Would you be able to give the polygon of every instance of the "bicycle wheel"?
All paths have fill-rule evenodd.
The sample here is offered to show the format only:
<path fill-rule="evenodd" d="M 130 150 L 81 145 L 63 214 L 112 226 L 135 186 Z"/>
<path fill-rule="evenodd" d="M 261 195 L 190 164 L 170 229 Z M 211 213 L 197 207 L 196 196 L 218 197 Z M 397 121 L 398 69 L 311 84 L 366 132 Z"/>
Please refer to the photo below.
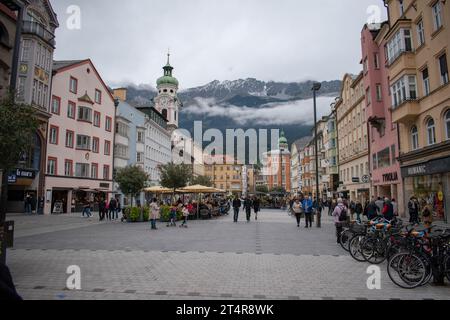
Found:
<path fill-rule="evenodd" d="M 361 262 L 365 262 L 366 261 L 361 251 L 361 242 L 362 244 L 366 237 L 365 235 L 356 235 L 350 240 L 349 247 L 349 251 L 351 256 L 357 261 Z"/>
<path fill-rule="evenodd" d="M 349 230 L 344 230 L 340 235 L 339 242 L 341 246 L 345 251 L 349 252 L 349 245 L 350 241 L 353 236 L 353 233 Z"/>
<path fill-rule="evenodd" d="M 423 259 L 414 254 L 408 253 L 399 253 L 393 256 L 392 256 L 388 263 L 387 267 L 387 271 L 390 278 L 396 285 L 402 288 L 408 289 L 412 289 L 417 287 L 421 285 L 426 277 L 427 273 L 425 263 L 424 265 Z"/>
<path fill-rule="evenodd" d="M 379 264 L 383 262 L 386 258 L 386 251 L 387 247 L 385 241 L 379 238 L 367 238 L 361 245 L 362 254 L 366 261 L 372 264 Z"/>
<path fill-rule="evenodd" d="M 445 275 L 448 281 L 450 282 L 450 256 L 446 256 L 444 260 L 444 269 Z"/>

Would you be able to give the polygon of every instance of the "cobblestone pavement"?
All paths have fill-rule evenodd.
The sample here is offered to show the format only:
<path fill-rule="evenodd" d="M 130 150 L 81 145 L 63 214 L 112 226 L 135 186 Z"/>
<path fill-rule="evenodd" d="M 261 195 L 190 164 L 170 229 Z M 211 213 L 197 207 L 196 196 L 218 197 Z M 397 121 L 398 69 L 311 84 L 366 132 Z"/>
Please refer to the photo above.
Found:
<path fill-rule="evenodd" d="M 385 265 L 381 265 L 382 275 L 381 290 L 367 290 L 367 264 L 354 261 L 348 254 L 335 244 L 334 227 L 329 217 L 325 217 L 321 229 L 297 228 L 294 219 L 281 210 L 264 210 L 259 216 L 259 221 L 233 223 L 231 216 L 208 221 L 190 221 L 188 229 L 168 228 L 163 224 L 159 224 L 159 230 L 150 232 L 148 224 L 129 224 L 117 222 L 100 223 L 95 219 L 82 218 L 78 215 L 39 217 L 14 216 L 10 218 L 16 221 L 16 235 L 15 248 L 8 252 L 8 263 L 20 294 L 26 299 L 207 299 L 317 299 L 321 300 L 336 299 L 450 299 L 450 287 L 425 286 L 414 290 L 406 290 L 396 287 L 387 276 Z M 67 268 L 72 264 L 81 268 L 81 290 L 76 291 L 66 290 Z"/>

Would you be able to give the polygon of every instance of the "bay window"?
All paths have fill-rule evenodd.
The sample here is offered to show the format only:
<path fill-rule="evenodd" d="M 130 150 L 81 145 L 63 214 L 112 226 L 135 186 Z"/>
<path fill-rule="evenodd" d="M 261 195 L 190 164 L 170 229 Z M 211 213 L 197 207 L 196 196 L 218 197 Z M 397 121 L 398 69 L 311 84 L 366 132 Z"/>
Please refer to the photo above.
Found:
<path fill-rule="evenodd" d="M 406 75 L 401 78 L 391 86 L 392 104 L 393 108 L 395 108 L 402 104 L 403 102 L 417 99 L 417 92 L 416 77 L 411 75 Z"/>
<path fill-rule="evenodd" d="M 404 52 L 412 52 L 413 48 L 411 30 L 402 28 L 396 33 L 392 39 L 388 42 L 387 47 L 388 64 L 392 63 Z"/>

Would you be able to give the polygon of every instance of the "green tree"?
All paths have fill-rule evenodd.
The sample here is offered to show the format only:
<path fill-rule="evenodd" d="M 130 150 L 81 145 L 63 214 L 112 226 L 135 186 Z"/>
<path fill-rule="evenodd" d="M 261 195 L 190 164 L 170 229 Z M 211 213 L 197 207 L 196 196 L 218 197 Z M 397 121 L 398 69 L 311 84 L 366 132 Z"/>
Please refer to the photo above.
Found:
<path fill-rule="evenodd" d="M 209 176 L 198 176 L 197 177 L 193 177 L 191 181 L 191 185 L 200 185 L 208 187 L 213 187 L 213 183 Z"/>
<path fill-rule="evenodd" d="M 257 192 L 268 193 L 269 193 L 268 187 L 266 186 L 257 186 L 256 189 Z"/>
<path fill-rule="evenodd" d="M 22 154 L 29 151 L 33 143 L 33 137 L 39 125 L 37 117 L 36 109 L 28 105 L 24 104 L 15 103 L 14 99 L 14 95 L 10 93 L 0 101 L 0 164 L 1 186 L 0 217 L 0 260 L 4 257 L 3 236 L 3 226 L 6 218 L 8 183 L 8 175 L 11 170 L 18 166 Z"/>
<path fill-rule="evenodd" d="M 121 191 L 125 194 L 131 196 L 131 205 L 133 205 L 133 198 L 146 187 L 147 182 L 149 178 L 148 174 L 139 166 L 128 166 L 118 170 L 115 177 L 115 180 L 118 184 Z"/>
<path fill-rule="evenodd" d="M 186 187 L 188 183 L 192 178 L 192 171 L 191 166 L 184 164 L 174 164 L 173 162 L 165 165 L 161 165 L 158 167 L 160 172 L 161 186 L 167 188 L 173 189 L 173 193 L 175 193 L 176 189 Z"/>

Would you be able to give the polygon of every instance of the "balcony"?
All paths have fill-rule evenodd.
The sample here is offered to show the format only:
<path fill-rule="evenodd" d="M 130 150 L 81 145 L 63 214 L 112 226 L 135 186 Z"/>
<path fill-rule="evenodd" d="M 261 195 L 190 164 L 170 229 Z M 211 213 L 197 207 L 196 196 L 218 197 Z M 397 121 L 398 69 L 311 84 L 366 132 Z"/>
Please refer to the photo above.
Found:
<path fill-rule="evenodd" d="M 51 32 L 45 28 L 45 26 L 40 23 L 36 22 L 28 21 L 24 21 L 23 24 L 22 33 L 27 34 L 32 34 L 37 36 L 48 43 L 49 44 L 54 47 L 55 45 L 55 35 Z"/>
<path fill-rule="evenodd" d="M 420 113 L 420 106 L 417 100 L 409 100 L 404 102 L 398 106 L 394 108 L 393 106 L 392 111 L 392 122 L 405 123 L 409 123 L 415 120 L 416 120 Z"/>

